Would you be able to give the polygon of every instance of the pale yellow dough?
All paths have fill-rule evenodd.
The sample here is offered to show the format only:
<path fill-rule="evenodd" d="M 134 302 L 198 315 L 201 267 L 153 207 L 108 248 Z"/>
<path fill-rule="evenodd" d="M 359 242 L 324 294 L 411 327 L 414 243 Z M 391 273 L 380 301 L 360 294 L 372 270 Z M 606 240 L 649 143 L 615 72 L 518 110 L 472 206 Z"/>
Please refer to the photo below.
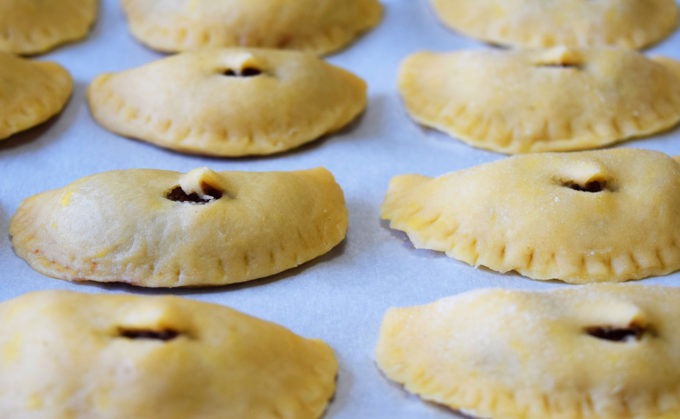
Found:
<path fill-rule="evenodd" d="M 401 64 L 398 82 L 399 90 L 409 113 L 417 122 L 444 132 L 473 146 L 504 153 L 579 150 L 599 147 L 634 137 L 650 135 L 674 126 L 680 121 L 680 62 L 661 57 L 650 59 L 632 50 L 603 48 L 595 49 L 574 49 L 559 47 L 545 50 L 522 50 L 500 51 L 480 50 L 445 53 L 420 52 L 410 56 Z"/>
<path fill-rule="evenodd" d="M 573 0 L 430 0 L 436 12 L 444 23 L 466 35 L 491 43 L 524 47 L 546 47 L 558 45 L 575 46 L 616 46 L 630 48 L 640 48 L 663 39 L 675 29 L 678 23 L 678 6 L 674 0 L 599 0 L 595 1 Z"/>
<path fill-rule="evenodd" d="M 428 400 L 480 417 L 515 419 L 586 419 L 668 419 L 680 417 L 680 335 L 676 332 L 680 326 L 680 292 L 679 288 L 630 284 L 596 284 L 541 292 L 515 291 L 495 289 L 478 290 L 447 298 L 421 306 L 389 309 L 384 317 L 375 354 L 377 364 L 387 377 L 405 385 L 406 389 Z"/>
<path fill-rule="evenodd" d="M 325 54 L 343 48 L 361 33 L 377 25 L 381 16 L 381 6 L 377 0 L 162 0 L 122 0 L 122 6 L 128 18 L 131 32 L 141 42 L 152 48 L 167 52 L 185 51 L 206 47 L 223 47 L 238 46 L 279 48 L 303 50 L 318 54 Z"/>
<path fill-rule="evenodd" d="M 61 44 L 78 40 L 85 37 L 95 18 L 97 11 L 97 0 L 0 0 L 0 51 L 22 54 L 36 54 L 46 52 Z"/>
<path fill-rule="evenodd" d="M 67 102 L 72 90 L 72 81 L 68 72 L 56 63 L 48 62 L 29 61 L 4 52 L 0 52 L 0 141 L 14 134 L 40 124 L 61 111 Z"/>
<path fill-rule="evenodd" d="M 534 279 L 556 279 L 573 283 L 629 280 L 670 273 L 680 268 L 680 162 L 658 152 L 630 149 L 614 149 L 575 153 L 546 153 L 517 156 L 432 178 L 416 175 L 403 175 L 392 178 L 381 209 L 382 218 L 389 219 L 392 228 L 406 232 L 415 246 L 445 252 L 449 256 L 475 266 L 484 266 L 499 272 L 515 271 Z"/>
<path fill-rule="evenodd" d="M 346 71 L 328 64 L 310 54 L 291 51 L 231 48 L 190 52 L 163 59 L 138 68 L 118 73 L 101 75 L 94 79 L 86 92 L 94 118 L 108 130 L 179 151 L 219 156 L 238 156 L 276 153 L 296 147 L 342 127 L 356 117 L 366 106 L 366 85 L 361 79 Z"/>
<path fill-rule="evenodd" d="M 136 418 L 153 419 L 282 418 L 319 418 L 334 392 L 337 363 L 332 350 L 322 341 L 303 338 L 278 325 L 254 318 L 225 307 L 170 296 L 160 297 L 97 294 L 91 295 L 60 291 L 44 291 L 24 295 L 0 304 L 0 414 L 2 418 L 100 419 Z"/>
<path fill-rule="evenodd" d="M 56 278 L 79 281 L 124 282 L 147 287 L 174 287 L 230 284 L 268 276 L 299 265 L 327 252 L 344 239 L 347 228 L 347 215 L 342 191 L 328 171 L 322 168 L 290 172 L 216 172 L 203 168 L 184 174 L 167 171 L 141 169 L 105 172 L 83 178 L 63 188 L 38 194 L 23 201 L 12 218 L 9 231 L 16 254 L 24 259 L 37 271 Z M 173 191 L 184 197 L 184 201 L 170 198 Z M 185 201 L 192 196 L 201 202 Z"/>

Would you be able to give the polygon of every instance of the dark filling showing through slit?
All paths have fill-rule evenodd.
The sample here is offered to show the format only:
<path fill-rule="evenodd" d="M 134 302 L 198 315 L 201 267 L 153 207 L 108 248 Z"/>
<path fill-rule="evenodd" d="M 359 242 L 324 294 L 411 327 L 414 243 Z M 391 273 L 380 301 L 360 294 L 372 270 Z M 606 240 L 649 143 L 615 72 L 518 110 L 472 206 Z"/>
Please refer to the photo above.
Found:
<path fill-rule="evenodd" d="M 567 182 L 563 183 L 563 186 L 567 187 L 576 191 L 585 192 L 595 193 L 603 191 L 606 187 L 606 182 L 597 180 L 587 182 L 583 185 L 575 182 Z"/>
<path fill-rule="evenodd" d="M 553 63 L 544 63 L 538 64 L 535 66 L 539 67 L 551 69 L 567 69 L 572 68 L 577 70 L 581 70 L 583 69 L 583 65 L 578 63 L 562 62 L 557 62 Z"/>
<path fill-rule="evenodd" d="M 222 74 L 226 76 L 233 77 L 252 77 L 260 75 L 262 72 L 258 69 L 251 67 L 246 67 L 241 70 L 240 73 L 238 73 L 231 69 L 224 70 Z"/>
<path fill-rule="evenodd" d="M 194 192 L 190 194 L 186 194 L 182 188 L 178 186 L 171 190 L 166 196 L 166 198 L 172 201 L 179 202 L 186 202 L 196 204 L 206 204 L 218 199 L 223 196 L 222 192 L 218 190 L 207 185 L 201 185 L 205 195 L 211 196 L 213 199 L 204 199 Z"/>
<path fill-rule="evenodd" d="M 585 328 L 585 332 L 594 337 L 600 339 L 617 342 L 624 342 L 632 339 L 636 340 L 640 340 L 645 331 L 643 328 L 634 324 L 632 324 L 624 328 L 609 326 L 594 326 Z"/>
<path fill-rule="evenodd" d="M 177 331 L 170 329 L 159 330 L 139 329 L 129 329 L 119 328 L 119 335 L 125 338 L 137 340 L 137 339 L 154 340 L 168 341 L 176 338 L 181 334 Z"/>

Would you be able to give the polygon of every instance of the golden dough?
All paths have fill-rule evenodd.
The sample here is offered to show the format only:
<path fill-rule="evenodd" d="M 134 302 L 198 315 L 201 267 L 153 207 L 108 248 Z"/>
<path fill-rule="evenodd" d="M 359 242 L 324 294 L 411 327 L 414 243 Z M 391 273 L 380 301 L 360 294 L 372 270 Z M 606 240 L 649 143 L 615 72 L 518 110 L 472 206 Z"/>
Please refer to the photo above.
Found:
<path fill-rule="evenodd" d="M 399 90 L 409 113 L 417 122 L 440 130 L 473 146 L 505 153 L 576 150 L 600 147 L 634 137 L 646 136 L 672 127 L 680 121 L 680 63 L 668 58 L 649 59 L 634 51 L 619 49 L 570 49 L 561 47 L 546 50 L 466 51 L 444 54 L 423 52 L 412 55 L 402 63 L 399 73 Z"/>
<path fill-rule="evenodd" d="M 552 418 L 643 419 L 680 418 L 680 335 L 676 332 L 680 326 L 680 288 L 631 284 L 596 284 L 542 292 L 512 291 L 495 289 L 477 290 L 420 306 L 388 310 L 383 320 L 375 355 L 379 368 L 391 379 L 403 384 L 408 391 L 419 394 L 425 399 L 480 417 L 535 419 Z"/>
<path fill-rule="evenodd" d="M 42 62 L 25 60 L 8 53 L 0 52 L 0 111 L 0 140 L 37 125 L 45 121 L 62 110 L 69 98 L 72 90 L 72 83 L 70 75 L 64 68 L 53 62 Z"/>
<path fill-rule="evenodd" d="M 24 295 L 0 304 L 0 414 L 4 418 L 104 419 L 109 418 L 181 419 L 194 418 L 316 418 L 321 416 L 334 391 L 337 365 L 332 349 L 322 341 L 303 338 L 278 325 L 254 318 L 225 307 L 170 296 L 92 295 L 61 291 L 43 291 Z"/>
<path fill-rule="evenodd" d="M 0 0 L 0 51 L 22 54 L 36 54 L 46 52 L 61 44 L 78 40 L 85 37 L 96 16 L 97 10 L 97 0 Z"/>
<path fill-rule="evenodd" d="M 566 0 L 431 0 L 434 9 L 444 23 L 466 35 L 492 43 L 524 47 L 547 47 L 559 45 L 572 46 L 616 46 L 630 48 L 640 48 L 663 39 L 673 31 L 678 23 L 678 7 L 674 0 L 600 0 L 596 1 Z"/>
<path fill-rule="evenodd" d="M 121 73 L 99 75 L 89 86 L 87 93 L 93 117 L 108 130 L 179 151 L 219 156 L 237 156 L 276 153 L 296 147 L 342 127 L 356 117 L 366 106 L 366 86 L 362 80 L 348 72 L 325 63 L 312 55 L 300 52 L 234 48 L 186 53 L 164 59 Z"/>
<path fill-rule="evenodd" d="M 377 0 L 148 0 L 121 0 L 128 18 L 131 32 L 140 41 L 150 47 L 161 51 L 172 52 L 191 50 L 206 47 L 227 47 L 236 46 L 281 48 L 303 50 L 318 54 L 324 54 L 340 49 L 348 44 L 361 33 L 378 24 L 381 14 L 381 6 Z"/>
<path fill-rule="evenodd" d="M 680 270 L 680 162 L 658 152 L 630 149 L 613 149 L 575 153 L 547 153 L 518 156 L 447 174 L 433 179 L 416 175 L 402 175 L 392 179 L 381 209 L 382 218 L 389 219 L 392 228 L 406 232 L 416 247 L 443 251 L 449 256 L 475 266 L 481 265 L 500 272 L 516 271 L 533 279 L 555 279 L 575 283 L 631 280 Z"/>
<path fill-rule="evenodd" d="M 347 227 L 347 215 L 342 191 L 328 171 L 322 168 L 290 172 L 216 172 L 203 168 L 185 174 L 167 171 L 144 169 L 105 172 L 83 178 L 63 188 L 38 194 L 23 201 L 12 218 L 9 230 L 16 253 L 42 274 L 62 279 L 79 281 L 124 282 L 147 287 L 174 287 L 230 284 L 268 276 L 299 265 L 327 252 L 344 239 Z"/>

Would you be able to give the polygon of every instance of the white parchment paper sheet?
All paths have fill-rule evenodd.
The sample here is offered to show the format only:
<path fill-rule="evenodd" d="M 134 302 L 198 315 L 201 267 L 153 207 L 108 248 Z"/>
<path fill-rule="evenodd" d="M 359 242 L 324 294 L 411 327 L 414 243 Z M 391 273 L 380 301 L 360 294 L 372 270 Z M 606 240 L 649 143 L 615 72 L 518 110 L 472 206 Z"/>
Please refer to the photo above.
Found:
<path fill-rule="evenodd" d="M 340 365 L 336 395 L 325 416 L 329 418 L 448 418 L 457 416 L 449 410 L 424 402 L 384 378 L 373 363 L 373 351 L 383 312 L 389 307 L 421 304 L 476 288 L 499 287 L 522 289 L 549 289 L 568 285 L 555 282 L 543 282 L 473 268 L 438 253 L 414 249 L 402 233 L 391 231 L 379 217 L 379 207 L 391 176 L 406 173 L 417 173 L 433 176 L 502 158 L 500 154 L 475 149 L 435 131 L 422 128 L 407 117 L 396 90 L 396 67 L 406 55 L 424 49 L 443 51 L 465 48 L 491 48 L 446 29 L 439 23 L 426 0 L 382 0 L 385 10 L 381 24 L 348 48 L 326 59 L 351 71 L 368 81 L 368 109 L 358 120 L 340 132 L 289 153 L 265 158 L 217 159 L 183 155 L 109 133 L 92 120 L 84 98 L 86 86 L 97 74 L 136 67 L 164 56 L 140 45 L 130 36 L 118 0 L 102 0 L 96 27 L 85 41 L 63 47 L 35 59 L 55 61 L 68 68 L 74 79 L 74 93 L 64 113 L 44 125 L 0 142 L 0 279 L 0 301 L 40 289 L 67 289 L 88 292 L 155 294 L 170 293 L 198 300 L 222 304 L 283 325 L 304 336 L 324 339 L 335 349 Z M 186 171 L 205 165 L 216 170 L 291 170 L 322 166 L 328 167 L 344 190 L 349 214 L 349 230 L 346 241 L 324 257 L 282 274 L 242 285 L 207 289 L 151 291 L 133 287 L 73 284 L 39 275 L 13 253 L 8 235 L 9 220 L 21 200 L 48 189 L 59 188 L 83 176 L 114 169 L 151 168 Z M 619 145 L 657 150 L 680 155 L 680 128 L 669 132 Z M 647 52 L 661 54 L 680 60 L 680 30 Z M 643 280 L 647 284 L 680 285 L 680 272 L 668 276 Z"/>

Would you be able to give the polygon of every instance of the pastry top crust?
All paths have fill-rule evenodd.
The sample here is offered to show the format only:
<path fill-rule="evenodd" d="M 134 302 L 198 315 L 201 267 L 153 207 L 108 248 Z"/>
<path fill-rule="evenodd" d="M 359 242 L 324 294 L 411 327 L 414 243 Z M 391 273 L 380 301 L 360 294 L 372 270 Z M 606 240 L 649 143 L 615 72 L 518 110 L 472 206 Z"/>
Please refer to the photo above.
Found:
<path fill-rule="evenodd" d="M 319 418 L 334 391 L 337 365 L 332 349 L 322 341 L 302 338 L 275 324 L 254 318 L 225 307 L 170 296 L 156 297 L 125 295 L 83 294 L 61 291 L 44 291 L 23 295 L 0 305 L 0 417 L 99 418 L 158 418 L 168 419 L 234 417 L 247 418 Z"/>
<path fill-rule="evenodd" d="M 352 41 L 356 36 L 378 24 L 381 16 L 381 5 L 375 0 L 158 0 L 138 1 L 134 0 L 123 0 L 122 5 L 128 18 L 131 32 L 140 41 L 152 48 L 168 52 L 186 51 L 206 47 L 227 47 L 234 46 L 280 48 L 303 50 L 318 54 L 325 54 L 340 49 Z"/>
<path fill-rule="evenodd" d="M 64 107 L 70 96 L 72 88 L 72 81 L 68 72 L 56 63 L 25 60 L 8 53 L 0 52 L 0 117 L 0 140 L 43 122 L 60 111 Z"/>
<path fill-rule="evenodd" d="M 0 0 L 0 51 L 21 54 L 36 54 L 46 52 L 63 43 L 79 40 L 86 35 L 95 18 L 97 10 L 97 0 Z"/>
<path fill-rule="evenodd" d="M 649 135 L 671 127 L 680 121 L 680 63 L 669 58 L 648 58 L 634 51 L 609 48 L 581 49 L 559 47 L 550 49 L 498 51 L 478 50 L 443 53 L 422 52 L 411 55 L 402 63 L 399 73 L 399 90 L 409 113 L 416 121 L 435 128 L 474 146 L 504 153 L 577 150 L 599 147 L 633 137 Z"/>
<path fill-rule="evenodd" d="M 630 149 L 613 149 L 575 153 L 546 153 L 518 156 L 447 174 L 433 179 L 417 175 L 402 175 L 392 179 L 381 209 L 382 217 L 390 220 L 391 227 L 406 232 L 416 247 L 438 250 L 474 266 L 482 265 L 501 272 L 514 270 L 533 279 L 555 279 L 577 283 L 608 281 L 622 281 L 669 273 L 680 268 L 680 184 L 680 163 L 659 152 Z"/>
<path fill-rule="evenodd" d="M 99 75 L 89 86 L 87 94 L 93 116 L 98 122 L 111 131 L 181 151 L 221 156 L 237 156 L 276 153 L 296 147 L 342 127 L 359 114 L 366 105 L 366 85 L 361 79 L 346 71 L 328 64 L 310 54 L 292 51 L 232 48 L 199 51 L 180 54 L 120 73 Z"/>
<path fill-rule="evenodd" d="M 680 322 L 680 288 L 631 284 L 595 284 L 543 292 L 514 291 L 495 289 L 477 290 L 420 306 L 388 310 L 383 320 L 375 355 L 378 365 L 389 378 L 404 384 L 407 390 L 420 394 L 423 398 L 484 417 L 525 418 L 671 418 L 680 416 L 680 337 L 677 333 Z"/>
<path fill-rule="evenodd" d="M 328 171 L 322 168 L 290 172 L 216 172 L 203 168 L 187 173 L 141 169 L 106 172 L 83 178 L 63 188 L 38 194 L 23 201 L 11 221 L 10 232 L 16 253 L 43 274 L 63 279 L 129 283 L 149 287 L 174 287 L 230 284 L 268 276 L 296 266 L 327 252 L 344 239 L 347 227 L 347 215 L 342 191 Z"/>
<path fill-rule="evenodd" d="M 571 46 L 616 46 L 630 48 L 640 48 L 661 40 L 670 34 L 678 24 L 678 7 L 674 0 L 603 0 L 593 1 L 571 0 L 430 0 L 440 19 L 449 26 L 469 36 L 497 44 L 536 48 L 560 45 Z"/>

